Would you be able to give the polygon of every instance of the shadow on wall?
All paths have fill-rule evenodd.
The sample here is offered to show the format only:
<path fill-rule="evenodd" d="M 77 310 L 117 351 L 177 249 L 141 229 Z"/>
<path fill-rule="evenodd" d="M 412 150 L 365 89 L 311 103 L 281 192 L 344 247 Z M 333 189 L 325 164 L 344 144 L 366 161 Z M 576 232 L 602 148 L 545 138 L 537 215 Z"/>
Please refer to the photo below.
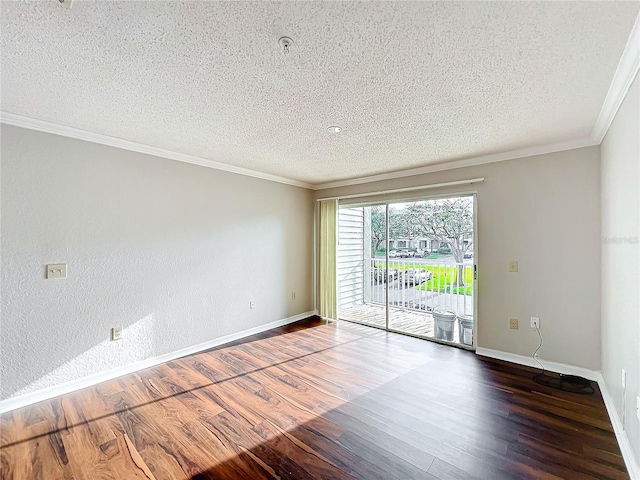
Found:
<path fill-rule="evenodd" d="M 107 272 L 98 278 L 93 272 L 95 264 L 109 261 L 85 262 L 83 271 L 76 270 L 76 277 L 63 280 L 55 294 L 49 289 L 52 284 L 35 285 L 24 298 L 13 305 L 14 314 L 5 312 L 2 325 L 3 360 L 2 365 L 2 401 L 140 361 L 308 310 L 301 300 L 292 301 L 289 289 L 292 281 L 303 276 L 298 259 L 308 246 L 296 243 L 278 217 L 273 215 L 262 219 L 251 218 L 247 220 L 253 227 L 265 232 L 261 235 L 248 235 L 236 240 L 233 248 L 221 253 L 219 245 L 235 240 L 232 233 L 224 232 L 205 238 L 203 234 L 189 240 L 173 239 L 170 244 L 146 249 L 137 260 L 137 266 L 144 274 L 130 281 L 119 280 L 114 272 Z M 189 251 L 188 257 L 169 265 L 156 259 L 168 257 L 167 251 Z M 113 342 L 108 337 L 111 326 L 124 326 L 124 338 Z M 258 309 L 248 310 L 249 299 L 256 301 Z M 171 283 L 163 282 L 167 269 L 171 270 Z M 274 250 L 266 249 L 265 245 L 278 245 Z M 99 285 L 111 285 L 110 289 L 100 289 Z"/>
<path fill-rule="evenodd" d="M 52 135 L 2 125 L 2 181 L 2 353 L 0 399 L 6 399 L 28 391 L 108 370 L 140 359 L 143 355 L 156 356 L 309 310 L 311 305 L 303 305 L 299 294 L 297 303 L 292 301 L 290 283 L 310 285 L 312 272 L 310 250 L 313 215 L 313 191 Z M 134 345 L 127 330 L 151 315 L 154 335 Z M 44 263 L 69 263 L 69 277 L 63 280 L 44 280 Z M 109 327 L 124 326 L 125 334 L 123 341 L 108 342 Z M 64 179 L 65 189 L 61 193 L 57 179 Z M 255 300 L 257 308 L 249 311 L 249 300 Z"/>
<path fill-rule="evenodd" d="M 42 354 L 43 347 L 40 355 L 35 355 L 25 352 L 20 365 L 7 364 L 3 366 L 12 376 L 10 383 L 11 387 L 7 388 L 7 374 L 3 375 L 3 390 L 4 400 L 20 396 L 62 384 L 98 373 L 103 372 L 149 358 L 156 354 L 156 328 L 153 314 L 150 314 L 131 324 L 123 324 L 123 339 L 114 341 L 108 338 L 94 346 L 73 342 L 73 350 L 62 356 L 55 356 L 60 359 L 56 364 L 51 357 L 43 361 Z M 32 363 L 29 369 L 25 368 L 25 363 L 29 364 L 29 358 L 35 358 L 38 363 Z"/>

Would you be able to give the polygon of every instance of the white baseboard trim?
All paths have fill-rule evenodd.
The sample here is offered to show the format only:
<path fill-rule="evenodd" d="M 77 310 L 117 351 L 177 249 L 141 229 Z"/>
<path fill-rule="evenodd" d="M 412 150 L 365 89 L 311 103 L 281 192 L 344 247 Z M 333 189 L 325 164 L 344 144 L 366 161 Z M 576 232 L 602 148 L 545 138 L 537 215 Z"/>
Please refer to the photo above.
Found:
<path fill-rule="evenodd" d="M 602 375 L 599 371 L 599 375 L 598 384 L 600 388 L 606 408 L 608 413 L 623 457 L 631 480 L 640 480 L 640 466 L 639 459 L 634 452 L 626 432 L 622 427 L 622 423 L 614 405 L 613 399 L 610 394 Z"/>
<path fill-rule="evenodd" d="M 600 377 L 600 373 L 592 370 L 567 364 L 549 361 L 540 358 L 539 360 L 544 366 L 547 371 L 568 375 L 577 375 L 593 381 L 598 381 Z M 495 350 L 480 347 L 476 347 L 476 354 L 487 357 L 502 360 L 521 365 L 536 368 L 540 368 L 536 361 L 531 357 Z"/>
<path fill-rule="evenodd" d="M 106 381 L 182 357 L 196 353 L 275 328 L 282 326 L 316 315 L 318 311 L 309 311 L 303 313 L 255 327 L 161 355 L 103 372 L 98 373 L 26 394 L 0 401 L 0 413 L 3 413 L 62 395 Z"/>
<path fill-rule="evenodd" d="M 601 372 L 566 364 L 539 359 L 544 366 L 546 370 L 567 375 L 577 375 L 588 379 L 598 383 L 617 440 L 631 480 L 640 480 L 640 466 L 633 450 L 626 432 L 623 430 L 622 425 L 614 405 L 613 400 L 606 386 Z M 533 358 L 521 355 L 479 347 L 476 347 L 476 354 L 525 366 L 539 368 L 539 366 Z"/>

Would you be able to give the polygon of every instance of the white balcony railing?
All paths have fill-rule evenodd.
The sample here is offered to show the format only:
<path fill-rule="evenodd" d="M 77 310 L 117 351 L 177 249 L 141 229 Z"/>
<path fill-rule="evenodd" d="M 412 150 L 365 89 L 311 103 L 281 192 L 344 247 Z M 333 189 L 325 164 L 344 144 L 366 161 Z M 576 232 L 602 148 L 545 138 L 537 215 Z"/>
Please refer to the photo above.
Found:
<path fill-rule="evenodd" d="M 364 303 L 385 305 L 385 295 L 386 283 L 389 283 L 389 306 L 398 309 L 429 312 L 438 307 L 450 310 L 459 315 L 473 315 L 473 295 L 474 267 L 472 263 L 459 263 L 425 259 L 389 259 L 388 270 L 384 258 L 365 259 L 364 292 Z"/>

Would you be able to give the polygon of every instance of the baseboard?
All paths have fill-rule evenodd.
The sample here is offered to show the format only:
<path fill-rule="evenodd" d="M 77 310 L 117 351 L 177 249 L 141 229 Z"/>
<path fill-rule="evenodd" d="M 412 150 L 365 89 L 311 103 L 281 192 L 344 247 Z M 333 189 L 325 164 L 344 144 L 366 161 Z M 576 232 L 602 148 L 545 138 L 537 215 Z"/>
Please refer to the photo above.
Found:
<path fill-rule="evenodd" d="M 631 480 L 640 480 L 640 458 L 636 457 L 626 432 L 623 428 L 612 398 L 609 392 L 603 377 L 599 372 L 598 384 L 600 388 L 606 408 L 610 418 L 615 434 Z"/>
<path fill-rule="evenodd" d="M 539 359 L 547 371 L 568 375 L 578 375 L 598 383 L 610 420 L 631 480 L 640 480 L 640 466 L 632 448 L 626 432 L 623 428 L 613 402 L 600 371 L 595 371 L 571 365 Z M 479 347 L 476 350 L 476 354 L 487 357 L 501 360 L 529 367 L 539 368 L 537 362 L 531 357 Z"/>
<path fill-rule="evenodd" d="M 547 371 L 568 375 L 577 375 L 593 381 L 598 381 L 601 376 L 599 372 L 588 369 L 567 364 L 549 361 L 540 358 L 539 360 L 544 366 Z M 487 357 L 502 360 L 521 365 L 536 368 L 540 368 L 537 362 L 531 357 L 495 350 L 480 347 L 476 347 L 476 354 Z"/>
<path fill-rule="evenodd" d="M 309 311 L 303 313 L 255 327 L 198 344 L 107 371 L 98 373 L 16 397 L 0 401 L 0 414 L 65 394 L 144 369 L 182 357 L 196 353 L 275 328 L 282 326 L 316 315 L 318 311 Z"/>

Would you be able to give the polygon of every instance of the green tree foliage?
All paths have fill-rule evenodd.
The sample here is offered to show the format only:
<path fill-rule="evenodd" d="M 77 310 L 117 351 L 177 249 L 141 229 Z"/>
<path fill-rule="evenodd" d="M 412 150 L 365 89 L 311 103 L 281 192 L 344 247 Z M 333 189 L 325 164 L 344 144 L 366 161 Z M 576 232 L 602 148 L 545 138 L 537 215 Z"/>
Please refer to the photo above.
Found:
<path fill-rule="evenodd" d="M 375 252 L 381 248 L 386 246 L 386 222 L 385 218 L 386 214 L 386 210 L 385 206 L 371 206 L 371 237 L 372 257 L 375 256 Z"/>
<path fill-rule="evenodd" d="M 442 243 L 447 243 L 450 247 L 456 263 L 462 264 L 465 254 L 471 247 L 473 236 L 473 197 L 457 197 L 452 198 L 412 203 L 407 206 L 408 217 L 413 224 L 417 226 L 423 236 L 429 237 Z M 464 279 L 463 266 L 459 265 L 458 279 Z"/>
<path fill-rule="evenodd" d="M 463 264 L 465 253 L 471 248 L 473 236 L 473 197 L 456 197 L 452 198 L 406 203 L 403 207 L 390 210 L 390 229 L 391 239 L 404 238 L 411 240 L 420 237 L 425 237 L 449 245 L 456 263 Z M 372 245 L 374 252 L 385 243 L 385 210 L 383 206 L 372 207 Z M 458 265 L 458 278 L 462 284 L 464 280 L 463 267 Z"/>

